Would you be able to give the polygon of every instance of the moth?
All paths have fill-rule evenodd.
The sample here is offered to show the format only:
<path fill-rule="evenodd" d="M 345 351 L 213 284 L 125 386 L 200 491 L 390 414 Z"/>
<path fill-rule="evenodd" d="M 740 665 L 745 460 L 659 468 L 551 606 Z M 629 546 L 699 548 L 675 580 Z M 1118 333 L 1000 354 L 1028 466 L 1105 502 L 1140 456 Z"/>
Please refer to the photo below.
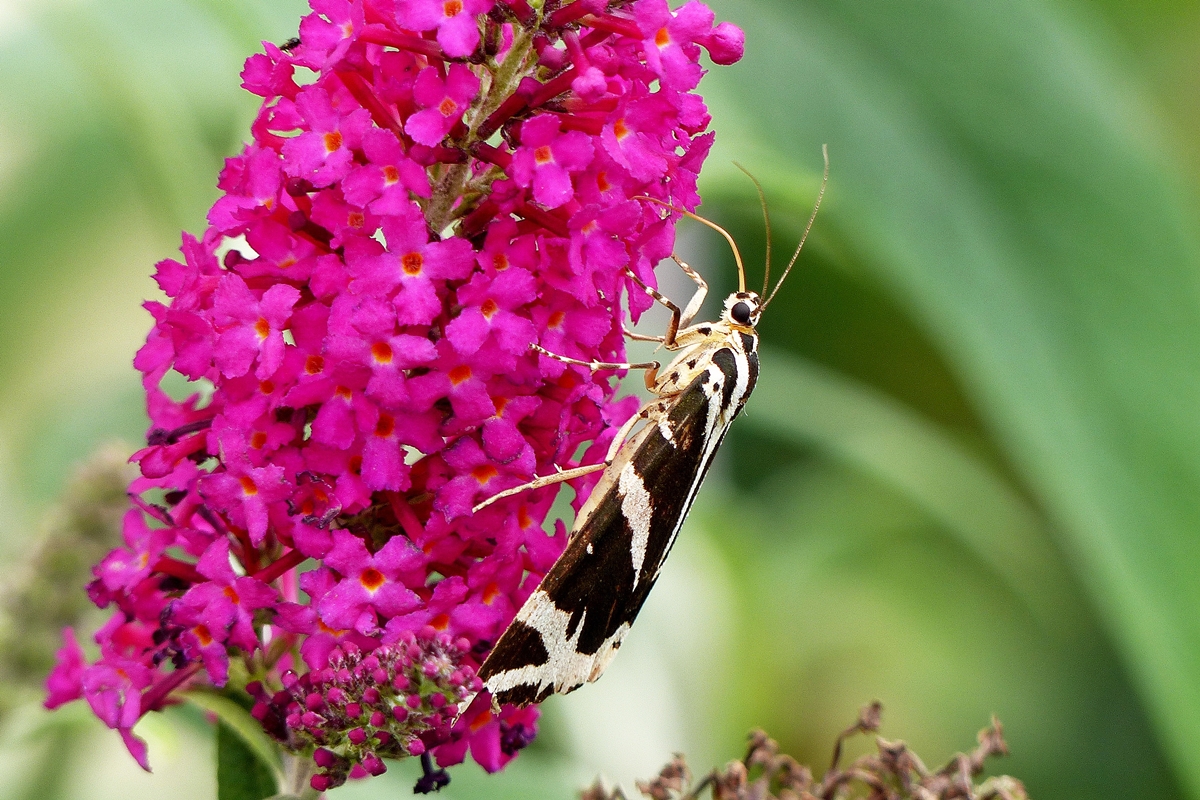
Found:
<path fill-rule="evenodd" d="M 579 361 L 532 346 L 538 353 L 593 370 L 644 370 L 646 384 L 654 397 L 619 430 L 603 462 L 542 477 L 489 498 L 477 510 L 503 497 L 604 470 L 601 477 L 577 515 L 567 546 L 499 639 L 477 673 L 495 703 L 527 705 L 598 679 L 618 650 L 654 584 L 720 444 L 754 388 L 759 369 L 757 323 L 793 267 L 815 219 L 828 181 L 828 157 L 825 148 L 825 170 L 816 204 L 796 251 L 769 296 L 770 224 L 761 187 L 754 181 L 762 202 L 767 235 L 766 267 L 762 294 L 746 290 L 744 265 L 732 236 L 714 223 L 646 196 L 638 199 L 654 202 L 721 232 L 733 250 L 739 277 L 738 291 L 728 296 L 718 321 L 692 324 L 709 288 L 699 273 L 673 255 L 675 261 L 698 287 L 683 310 L 652 288 L 638 282 L 651 297 L 670 311 L 671 317 L 663 337 L 627 334 L 636 339 L 654 341 L 677 354 L 664 371 L 658 362 L 627 364 Z"/>

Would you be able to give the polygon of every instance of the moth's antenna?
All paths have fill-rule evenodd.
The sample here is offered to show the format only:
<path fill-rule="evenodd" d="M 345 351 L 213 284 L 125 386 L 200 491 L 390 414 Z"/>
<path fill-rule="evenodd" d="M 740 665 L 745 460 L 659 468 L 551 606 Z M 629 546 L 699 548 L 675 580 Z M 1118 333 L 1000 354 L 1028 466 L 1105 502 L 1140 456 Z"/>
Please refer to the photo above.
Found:
<path fill-rule="evenodd" d="M 771 227 L 768 209 L 763 190 L 759 181 L 741 164 L 735 161 L 734 165 L 751 179 L 759 196 L 760 204 L 763 213 L 766 237 L 765 254 L 765 265 L 762 295 L 765 296 L 769 285 L 769 277 L 771 261 Z"/>
<path fill-rule="evenodd" d="M 742 259 L 736 243 L 731 235 L 726 230 L 715 223 L 664 201 L 644 195 L 639 195 L 630 199 L 648 201 L 662 206 L 682 215 L 693 219 L 707 226 L 721 234 L 731 246 L 735 259 L 738 271 L 740 292 L 746 292 L 745 272 Z"/>
<path fill-rule="evenodd" d="M 770 295 L 762 305 L 760 310 L 766 308 L 780 288 L 797 259 L 811 230 L 825 193 L 829 175 L 829 160 L 827 146 L 823 144 L 822 149 L 824 160 L 824 170 L 820 190 L 810 218 L 798 245 L 781 277 Z"/>

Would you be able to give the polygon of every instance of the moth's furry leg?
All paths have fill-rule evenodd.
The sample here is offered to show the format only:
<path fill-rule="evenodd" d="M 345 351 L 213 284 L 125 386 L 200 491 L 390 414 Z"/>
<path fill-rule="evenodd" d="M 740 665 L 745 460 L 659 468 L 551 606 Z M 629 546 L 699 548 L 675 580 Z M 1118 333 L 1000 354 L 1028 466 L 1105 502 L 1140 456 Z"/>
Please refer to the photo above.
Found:
<path fill-rule="evenodd" d="M 532 344 L 530 348 L 539 353 L 564 363 L 588 368 L 592 371 L 607 370 L 644 370 L 644 379 L 647 389 L 653 390 L 657 381 L 657 372 L 661 366 L 660 362 L 656 361 L 633 363 L 625 363 L 590 361 L 586 361 L 556 354 L 536 344 Z"/>

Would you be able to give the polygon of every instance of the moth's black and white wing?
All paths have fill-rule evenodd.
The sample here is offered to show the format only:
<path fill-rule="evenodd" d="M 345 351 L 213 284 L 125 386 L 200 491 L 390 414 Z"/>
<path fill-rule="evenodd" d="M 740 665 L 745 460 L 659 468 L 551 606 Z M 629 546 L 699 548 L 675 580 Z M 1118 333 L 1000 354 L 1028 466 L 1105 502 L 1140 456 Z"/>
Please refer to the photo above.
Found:
<path fill-rule="evenodd" d="M 717 448 L 753 385 L 757 372 L 757 357 L 752 348 L 722 347 L 706 354 L 699 372 L 669 405 L 666 413 L 650 418 L 645 427 L 627 442 L 583 509 L 568 546 L 518 613 L 480 669 L 479 677 L 497 702 L 523 705 L 541 701 L 552 693 L 565 693 L 598 678 L 610 661 L 636 617 L 656 579 Z"/>

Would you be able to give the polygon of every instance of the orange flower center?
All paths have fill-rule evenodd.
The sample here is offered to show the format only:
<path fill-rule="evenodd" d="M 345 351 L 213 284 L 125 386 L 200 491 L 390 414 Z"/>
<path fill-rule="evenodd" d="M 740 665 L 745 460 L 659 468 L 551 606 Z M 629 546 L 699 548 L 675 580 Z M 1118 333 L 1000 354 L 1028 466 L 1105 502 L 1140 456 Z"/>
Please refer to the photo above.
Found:
<path fill-rule="evenodd" d="M 239 479 L 244 495 L 251 496 L 258 494 L 258 488 L 252 479 L 248 476 L 244 476 Z"/>
<path fill-rule="evenodd" d="M 438 109 L 441 114 L 446 117 L 452 116 L 457 111 L 458 106 L 450 97 L 445 97 L 438 106 Z"/>
<path fill-rule="evenodd" d="M 262 449 L 267 442 L 267 436 L 265 432 L 257 431 L 252 434 L 250 441 L 250 446 L 255 449 Z"/>
<path fill-rule="evenodd" d="M 272 394 L 276 388 L 273 382 L 269 380 L 260 381 L 259 388 L 260 394 L 268 395 Z"/>
<path fill-rule="evenodd" d="M 332 153 L 341 148 L 343 140 L 340 132 L 335 131 L 324 134 L 324 144 L 327 152 Z"/>
<path fill-rule="evenodd" d="M 319 355 L 309 355 L 306 359 L 304 368 L 306 373 L 312 375 L 321 372 L 323 368 L 323 357 Z"/>
<path fill-rule="evenodd" d="M 193 631 L 202 647 L 207 647 L 212 643 L 213 639 L 209 630 L 205 625 L 201 624 L 193 628 Z"/>
<path fill-rule="evenodd" d="M 470 378 L 472 374 L 471 369 L 468 365 L 460 365 L 451 369 L 448 375 L 453 384 L 457 386 Z"/>
<path fill-rule="evenodd" d="M 505 271 L 509 266 L 509 261 L 504 253 L 497 253 L 494 257 L 493 262 L 494 268 L 498 271 Z"/>
<path fill-rule="evenodd" d="M 383 585 L 386 580 L 383 574 L 373 567 L 364 570 L 360 577 L 360 584 L 369 591 L 373 592 Z"/>
<path fill-rule="evenodd" d="M 447 17 L 454 17 L 464 9 L 461 0 L 447 0 L 443 6 L 444 15 Z"/>
<path fill-rule="evenodd" d="M 266 318 L 260 317 L 256 322 L 254 326 L 255 331 L 260 339 L 266 339 L 270 332 L 270 326 Z"/>
<path fill-rule="evenodd" d="M 371 355 L 375 362 L 382 365 L 391 363 L 393 359 L 393 352 L 389 344 L 383 341 L 379 341 L 374 343 L 371 348 Z"/>
<path fill-rule="evenodd" d="M 607 175 L 605 171 L 601 171 L 597 174 L 596 181 L 598 189 L 602 192 L 607 192 L 611 187 L 611 185 L 607 178 Z"/>
<path fill-rule="evenodd" d="M 430 625 L 438 630 L 445 630 L 448 628 L 450 620 L 449 615 L 445 613 L 440 613 L 431 620 Z"/>
<path fill-rule="evenodd" d="M 495 582 L 490 582 L 485 588 L 482 597 L 484 604 L 491 605 L 499 594 L 500 590 L 498 586 Z"/>
<path fill-rule="evenodd" d="M 230 586 L 225 586 L 222 592 L 229 600 L 235 604 L 239 604 L 240 599 L 234 587 Z"/>
<path fill-rule="evenodd" d="M 665 47 L 671 40 L 667 27 L 663 27 L 658 30 L 655 37 L 655 44 L 660 48 Z"/>
<path fill-rule="evenodd" d="M 349 402 L 352 398 L 352 391 L 348 388 L 344 386 L 337 386 L 335 389 L 335 394 L 343 400 Z"/>
<path fill-rule="evenodd" d="M 421 273 L 423 265 L 423 256 L 419 253 L 415 252 L 411 252 L 404 255 L 401 259 L 401 263 L 404 273 L 410 276 L 416 276 Z"/>
<path fill-rule="evenodd" d="M 481 311 L 486 319 L 490 320 L 497 311 L 498 307 L 496 303 L 493 299 L 489 298 L 482 304 Z"/>
<path fill-rule="evenodd" d="M 394 184 L 399 181 L 399 172 L 397 168 L 391 164 L 383 168 L 383 173 L 385 181 L 388 185 Z"/>
<path fill-rule="evenodd" d="M 382 412 L 375 427 L 375 435 L 379 437 L 384 438 L 391 436 L 395 427 L 395 421 L 393 416 Z"/>
<path fill-rule="evenodd" d="M 363 213 L 358 211 L 350 211 L 347 216 L 347 223 L 349 227 L 360 228 L 364 225 L 365 217 Z"/>
<path fill-rule="evenodd" d="M 535 149 L 534 156 L 536 163 L 543 164 L 550 162 L 553 158 L 550 147 L 548 145 L 544 145 Z"/>
<path fill-rule="evenodd" d="M 618 140 L 624 139 L 623 138 L 628 135 L 629 131 L 624 122 L 623 118 L 616 120 L 613 127 L 614 135 Z"/>
<path fill-rule="evenodd" d="M 557 329 L 561 326 L 565 318 L 565 312 L 561 311 L 556 311 L 551 314 L 547 321 L 548 328 L 549 327 Z"/>
<path fill-rule="evenodd" d="M 474 478 L 483 486 L 499 473 L 497 469 L 493 464 L 485 463 L 474 468 L 471 473 Z"/>

